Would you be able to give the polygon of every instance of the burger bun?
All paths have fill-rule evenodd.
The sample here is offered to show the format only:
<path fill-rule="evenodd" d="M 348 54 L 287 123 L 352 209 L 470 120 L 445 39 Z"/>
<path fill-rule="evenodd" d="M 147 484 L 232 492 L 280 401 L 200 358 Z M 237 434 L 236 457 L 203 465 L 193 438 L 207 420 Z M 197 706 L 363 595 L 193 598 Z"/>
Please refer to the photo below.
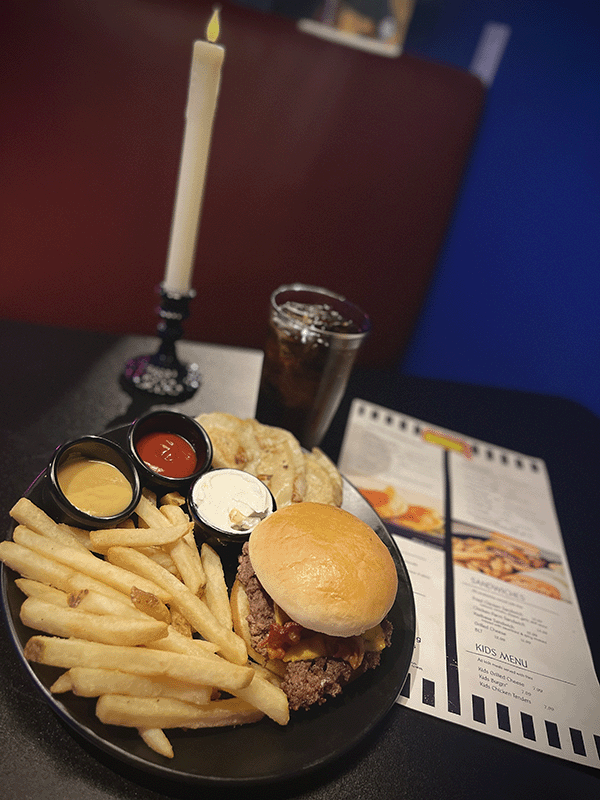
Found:
<path fill-rule="evenodd" d="M 389 612 L 396 598 L 398 579 L 395 563 L 387 547 L 370 526 L 349 512 L 335 506 L 310 502 L 301 502 L 279 509 L 257 525 L 249 538 L 249 557 L 258 580 L 277 605 L 293 620 L 307 629 L 333 636 L 346 637 L 359 635 L 379 624 Z"/>

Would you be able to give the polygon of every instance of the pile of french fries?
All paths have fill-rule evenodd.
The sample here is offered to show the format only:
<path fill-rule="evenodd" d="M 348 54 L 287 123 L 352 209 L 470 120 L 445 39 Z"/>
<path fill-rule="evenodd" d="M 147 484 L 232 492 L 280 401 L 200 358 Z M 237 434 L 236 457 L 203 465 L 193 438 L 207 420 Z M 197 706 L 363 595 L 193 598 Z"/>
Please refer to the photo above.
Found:
<path fill-rule="evenodd" d="M 233 631 L 228 591 L 221 561 L 216 551 L 205 543 L 198 549 L 182 495 L 171 493 L 160 499 L 145 489 L 133 517 L 118 528 L 87 531 L 56 522 L 27 498 L 21 498 L 9 512 L 16 522 L 12 541 L 0 542 L 0 560 L 22 576 L 15 581 L 25 597 L 19 613 L 23 624 L 39 632 L 27 641 L 23 654 L 30 661 L 65 669 L 51 687 L 51 691 L 96 698 L 96 715 L 104 724 L 134 727 L 148 746 L 161 755 L 171 759 L 175 752 L 164 730 L 176 728 L 191 729 L 252 723 L 266 716 L 284 726 L 289 720 L 288 702 L 274 675 L 249 660 L 245 644 Z"/>

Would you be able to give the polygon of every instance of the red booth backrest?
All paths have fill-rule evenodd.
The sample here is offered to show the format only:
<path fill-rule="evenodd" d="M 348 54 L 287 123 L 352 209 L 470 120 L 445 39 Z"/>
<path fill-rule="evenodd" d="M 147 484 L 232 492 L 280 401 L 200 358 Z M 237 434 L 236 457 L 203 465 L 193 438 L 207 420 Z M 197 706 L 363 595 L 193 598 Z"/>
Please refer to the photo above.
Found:
<path fill-rule="evenodd" d="M 185 330 L 185 338 L 262 347 L 269 292 L 281 283 L 299 280 L 323 285 L 346 294 L 371 313 L 374 327 L 362 361 L 383 364 L 396 360 L 411 333 L 443 241 L 482 109 L 483 89 L 477 79 L 457 69 L 428 62 L 407 54 L 393 60 L 332 44 L 299 32 L 293 21 L 227 4 L 221 11 L 222 37 L 226 51 L 193 277 L 197 292 Z M 5 8 L 0 89 L 3 171 L 1 245 L 4 275 L 0 303 L 0 316 L 117 332 L 154 333 L 156 290 L 164 271 L 182 140 L 192 41 L 203 37 L 213 0 L 91 3 L 10 0 Z"/>

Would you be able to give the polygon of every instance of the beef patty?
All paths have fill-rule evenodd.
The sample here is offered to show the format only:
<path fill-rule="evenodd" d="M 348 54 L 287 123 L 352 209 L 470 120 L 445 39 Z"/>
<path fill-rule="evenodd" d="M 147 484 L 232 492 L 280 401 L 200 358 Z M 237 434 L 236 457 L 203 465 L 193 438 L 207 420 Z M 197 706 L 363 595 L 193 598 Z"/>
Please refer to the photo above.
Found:
<path fill-rule="evenodd" d="M 380 652 L 366 651 L 360 666 L 354 670 L 347 661 L 338 658 L 320 657 L 310 660 L 301 660 L 286 663 L 281 688 L 286 693 L 291 710 L 308 709 L 313 705 L 324 703 L 328 696 L 337 696 L 346 684 L 369 669 L 377 667 L 380 662 Z M 248 553 L 248 544 L 245 542 L 239 560 L 237 577 L 244 587 L 249 601 L 250 612 L 247 619 L 254 649 L 259 653 L 266 656 L 266 647 L 264 643 L 272 624 L 276 622 L 273 600 L 264 590 L 253 569 Z M 393 627 L 390 620 L 386 619 L 381 622 L 386 646 L 390 645 Z"/>

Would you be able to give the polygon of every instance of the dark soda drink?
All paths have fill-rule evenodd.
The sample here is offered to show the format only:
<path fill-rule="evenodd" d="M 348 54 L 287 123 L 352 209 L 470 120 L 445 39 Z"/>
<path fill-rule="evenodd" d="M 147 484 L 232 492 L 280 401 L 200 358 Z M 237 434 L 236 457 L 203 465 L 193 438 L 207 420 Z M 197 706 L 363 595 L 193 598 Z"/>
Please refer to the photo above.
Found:
<path fill-rule="evenodd" d="M 309 449 L 319 444 L 327 429 L 344 393 L 357 352 L 370 327 L 367 315 L 341 296 L 320 288 L 296 284 L 278 289 L 271 297 L 271 307 L 257 411 L 258 421 L 288 429 L 297 437 L 303 446 Z"/>

